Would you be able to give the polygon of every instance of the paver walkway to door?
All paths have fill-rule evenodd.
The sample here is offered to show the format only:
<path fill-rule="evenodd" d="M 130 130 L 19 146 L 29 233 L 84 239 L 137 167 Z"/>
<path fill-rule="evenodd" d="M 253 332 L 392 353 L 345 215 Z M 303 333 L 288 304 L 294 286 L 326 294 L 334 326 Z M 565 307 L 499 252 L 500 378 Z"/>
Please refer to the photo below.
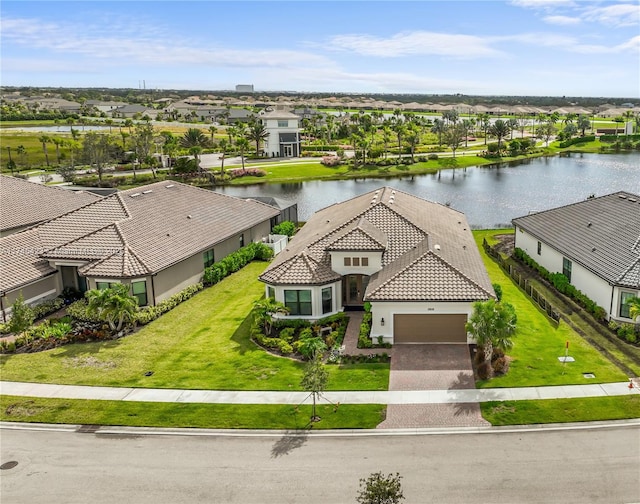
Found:
<path fill-rule="evenodd" d="M 389 390 L 394 391 L 421 390 L 444 390 L 473 389 L 475 385 L 468 346 L 451 344 L 397 344 L 392 348 Z M 451 403 L 447 404 L 389 404 L 386 419 L 377 428 L 459 427 L 476 427 L 490 425 L 482 417 L 478 403 Z"/>

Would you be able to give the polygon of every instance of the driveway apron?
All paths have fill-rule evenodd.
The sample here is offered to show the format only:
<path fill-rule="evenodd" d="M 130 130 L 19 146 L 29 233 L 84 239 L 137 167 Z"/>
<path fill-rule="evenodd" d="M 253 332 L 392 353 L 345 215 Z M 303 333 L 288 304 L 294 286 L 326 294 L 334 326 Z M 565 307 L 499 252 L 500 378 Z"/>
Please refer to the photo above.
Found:
<path fill-rule="evenodd" d="M 441 390 L 474 389 L 475 385 L 468 346 L 457 344 L 397 344 L 392 348 L 389 390 L 396 391 L 421 390 Z M 481 417 L 479 403 L 453 403 L 451 404 L 392 404 L 388 406 L 386 418 L 377 428 L 463 427 L 474 427 L 491 425 Z"/>

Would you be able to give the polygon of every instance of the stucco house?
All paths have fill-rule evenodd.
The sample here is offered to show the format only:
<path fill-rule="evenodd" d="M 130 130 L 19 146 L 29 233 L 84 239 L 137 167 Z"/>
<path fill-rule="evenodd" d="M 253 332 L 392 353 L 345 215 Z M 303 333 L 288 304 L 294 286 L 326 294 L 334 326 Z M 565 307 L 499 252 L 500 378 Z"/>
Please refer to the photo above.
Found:
<path fill-rule="evenodd" d="M 495 297 L 494 291 L 464 214 L 442 205 L 428 201 L 390 187 L 381 188 L 316 212 L 259 278 L 266 284 L 266 295 L 284 303 L 291 312 L 286 316 L 314 320 L 343 310 L 362 309 L 365 302 L 370 302 L 373 319 L 371 337 L 375 342 L 379 336 L 390 343 L 469 343 L 465 324 L 473 309 L 473 303 Z"/>
<path fill-rule="evenodd" d="M 0 239 L 0 310 L 4 320 L 10 313 L 10 307 L 21 292 L 28 303 L 32 304 L 59 295 L 66 286 L 82 291 L 97 288 L 105 288 L 114 283 L 128 284 L 141 305 L 154 305 L 188 286 L 201 281 L 205 268 L 245 245 L 267 239 L 272 226 L 279 215 L 279 210 L 261 202 L 233 197 L 175 182 L 158 182 L 153 184 L 115 193 L 25 230 Z"/>
<path fill-rule="evenodd" d="M 18 232 L 38 223 L 51 219 L 99 199 L 99 195 L 85 191 L 70 191 L 54 186 L 47 186 L 15 177 L 0 175 L 0 237 L 9 235 Z"/>
<path fill-rule="evenodd" d="M 299 157 L 301 152 L 300 145 L 300 129 L 299 125 L 300 117 L 293 113 L 282 110 L 275 110 L 263 113 L 259 117 L 265 126 L 268 136 L 265 142 L 264 148 L 265 152 L 268 157 Z"/>
<path fill-rule="evenodd" d="M 631 322 L 627 302 L 630 297 L 640 296 L 640 196 L 624 191 L 619 192 L 536 213 L 514 219 L 515 231 L 515 246 L 523 250 L 539 264 L 551 272 L 563 273 L 576 288 L 606 310 L 608 319 Z"/>

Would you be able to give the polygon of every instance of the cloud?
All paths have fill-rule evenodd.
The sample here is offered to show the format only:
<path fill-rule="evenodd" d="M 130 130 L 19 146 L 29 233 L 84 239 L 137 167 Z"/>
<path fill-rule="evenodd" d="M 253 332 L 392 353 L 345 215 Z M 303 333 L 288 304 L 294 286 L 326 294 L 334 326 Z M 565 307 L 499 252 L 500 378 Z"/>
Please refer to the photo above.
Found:
<path fill-rule="evenodd" d="M 583 14 L 583 18 L 588 21 L 597 22 L 609 26 L 619 27 L 630 26 L 636 26 L 640 25 L 640 4 L 617 4 L 604 7 L 594 7 L 586 9 Z"/>
<path fill-rule="evenodd" d="M 435 55 L 462 58 L 495 57 L 504 55 L 504 53 L 491 47 L 487 40 L 473 35 L 451 34 L 421 31 L 397 33 L 390 37 L 382 38 L 364 34 L 337 35 L 331 38 L 326 47 L 334 50 L 351 51 L 361 55 L 384 57 L 397 57 L 413 55 Z"/>
<path fill-rule="evenodd" d="M 543 10 L 548 10 L 553 9 L 559 7 L 572 7 L 576 5 L 575 1 L 569 0 L 512 0 L 509 4 L 519 7 Z"/>
<path fill-rule="evenodd" d="M 325 57 L 308 52 L 285 49 L 266 49 L 262 48 L 240 49 L 233 49 L 220 45 L 212 47 L 172 37 L 168 43 L 166 36 L 160 36 L 160 30 L 145 31 L 141 26 L 135 34 L 125 28 L 102 33 L 98 30 L 83 29 L 80 33 L 73 26 L 51 23 L 43 23 L 34 19 L 6 19 L 2 20 L 2 39 L 32 49 L 44 49 L 60 54 L 84 55 L 89 60 L 101 59 L 103 65 L 114 66 L 165 65 L 195 65 L 213 67 L 270 67 L 287 68 L 297 65 L 331 66 L 331 62 Z"/>
<path fill-rule="evenodd" d="M 559 15 L 555 15 L 551 16 L 547 16 L 542 19 L 547 23 L 558 25 L 573 25 L 580 24 L 581 20 L 579 18 Z"/>

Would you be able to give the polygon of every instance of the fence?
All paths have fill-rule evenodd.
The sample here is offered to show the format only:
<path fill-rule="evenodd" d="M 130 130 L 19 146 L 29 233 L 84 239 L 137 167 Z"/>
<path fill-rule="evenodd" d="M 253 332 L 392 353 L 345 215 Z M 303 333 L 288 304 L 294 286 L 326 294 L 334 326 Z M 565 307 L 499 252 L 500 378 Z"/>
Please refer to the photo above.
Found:
<path fill-rule="evenodd" d="M 560 319 L 560 313 L 546 299 L 538 290 L 533 287 L 528 279 L 524 277 L 520 270 L 503 257 L 495 248 L 489 245 L 485 238 L 483 240 L 483 248 L 487 254 L 498 263 L 498 264 L 512 279 L 542 310 L 546 312 L 549 317 L 557 323 Z"/>

